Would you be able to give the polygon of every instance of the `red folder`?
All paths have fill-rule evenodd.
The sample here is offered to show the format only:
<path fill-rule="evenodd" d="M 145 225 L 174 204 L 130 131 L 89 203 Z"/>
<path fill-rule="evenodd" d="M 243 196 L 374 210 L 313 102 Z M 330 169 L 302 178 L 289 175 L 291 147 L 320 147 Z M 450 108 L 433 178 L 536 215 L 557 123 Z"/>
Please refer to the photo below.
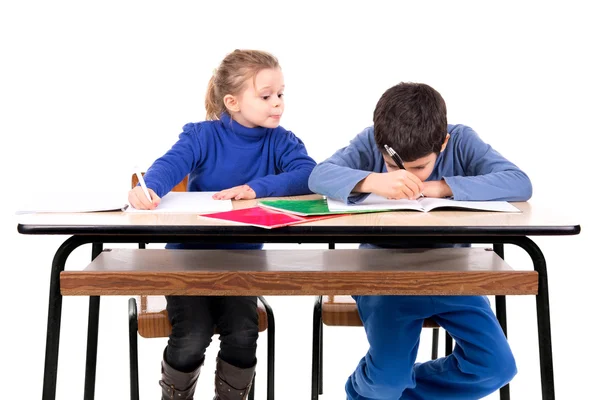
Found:
<path fill-rule="evenodd" d="M 241 209 L 230 211 L 205 214 L 199 214 L 202 217 L 212 218 L 246 225 L 250 225 L 268 229 L 276 228 L 308 222 L 337 217 L 344 216 L 343 214 L 334 215 L 312 216 L 301 216 L 283 213 L 257 206 L 256 207 Z"/>

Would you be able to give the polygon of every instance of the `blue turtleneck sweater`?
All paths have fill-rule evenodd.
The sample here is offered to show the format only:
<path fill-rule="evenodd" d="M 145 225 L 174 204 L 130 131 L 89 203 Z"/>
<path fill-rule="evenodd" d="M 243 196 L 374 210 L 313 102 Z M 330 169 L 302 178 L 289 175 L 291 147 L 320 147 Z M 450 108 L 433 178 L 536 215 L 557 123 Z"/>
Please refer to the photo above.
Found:
<path fill-rule="evenodd" d="M 316 163 L 308 155 L 303 142 L 291 132 L 279 127 L 273 129 L 260 127 L 248 128 L 239 124 L 224 113 L 220 120 L 186 124 L 178 140 L 166 154 L 155 161 L 145 174 L 145 183 L 161 197 L 167 193 L 189 173 L 188 191 L 219 191 L 240 185 L 247 184 L 255 191 L 258 198 L 263 197 L 298 195 L 310 193 L 308 186 L 308 178 Z"/>
<path fill-rule="evenodd" d="M 186 124 L 178 140 L 167 153 L 153 163 L 144 176 L 147 186 L 161 197 L 167 193 L 189 173 L 188 191 L 219 191 L 240 185 L 247 184 L 255 191 L 257 198 L 264 197 L 300 195 L 310 193 L 308 186 L 308 178 L 316 163 L 308 154 L 302 141 L 291 132 L 279 127 L 273 129 L 260 127 L 252 128 L 245 127 L 232 120 L 229 115 L 223 114 L 220 120 Z M 249 248 L 249 246 L 239 245 L 234 248 Z"/>

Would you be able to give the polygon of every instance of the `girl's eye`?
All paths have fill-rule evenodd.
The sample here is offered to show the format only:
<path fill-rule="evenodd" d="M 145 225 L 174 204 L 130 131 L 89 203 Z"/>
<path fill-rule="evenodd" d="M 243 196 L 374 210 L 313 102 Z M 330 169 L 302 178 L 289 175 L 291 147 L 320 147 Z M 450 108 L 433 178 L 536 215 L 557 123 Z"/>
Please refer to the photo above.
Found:
<path fill-rule="evenodd" d="M 271 96 L 266 95 L 268 96 L 262 96 L 263 100 L 269 100 L 267 99 Z"/>
<path fill-rule="evenodd" d="M 282 93 L 280 94 L 278 94 L 278 98 L 281 98 L 285 95 Z"/>

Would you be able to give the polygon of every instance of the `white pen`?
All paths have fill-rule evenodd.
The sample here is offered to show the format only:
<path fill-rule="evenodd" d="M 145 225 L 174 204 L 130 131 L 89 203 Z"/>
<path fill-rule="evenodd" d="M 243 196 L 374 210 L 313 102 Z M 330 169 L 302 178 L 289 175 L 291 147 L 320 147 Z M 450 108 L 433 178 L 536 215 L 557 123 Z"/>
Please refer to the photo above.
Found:
<path fill-rule="evenodd" d="M 152 200 L 147 187 L 144 179 L 142 175 L 136 167 L 135 173 L 137 177 L 141 187 L 148 200 L 152 203 Z"/>

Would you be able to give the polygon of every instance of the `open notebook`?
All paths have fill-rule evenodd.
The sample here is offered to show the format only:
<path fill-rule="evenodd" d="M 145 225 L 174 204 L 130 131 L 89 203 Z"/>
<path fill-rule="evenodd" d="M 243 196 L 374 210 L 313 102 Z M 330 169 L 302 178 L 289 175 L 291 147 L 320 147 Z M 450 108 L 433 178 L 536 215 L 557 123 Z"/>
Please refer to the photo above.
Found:
<path fill-rule="evenodd" d="M 153 210 L 138 210 L 131 207 L 126 208 L 126 212 L 135 213 L 191 213 L 218 212 L 229 211 L 233 209 L 232 200 L 215 200 L 211 197 L 217 192 L 170 192 L 162 197 L 159 206 Z"/>
<path fill-rule="evenodd" d="M 453 209 L 472 210 L 502 212 L 521 212 L 518 208 L 505 201 L 460 201 L 442 198 L 422 198 L 415 200 L 390 200 L 372 193 L 363 201 L 357 204 L 349 205 L 337 200 L 327 199 L 327 204 L 330 212 L 375 211 L 408 210 L 427 212 L 438 209 Z"/>

